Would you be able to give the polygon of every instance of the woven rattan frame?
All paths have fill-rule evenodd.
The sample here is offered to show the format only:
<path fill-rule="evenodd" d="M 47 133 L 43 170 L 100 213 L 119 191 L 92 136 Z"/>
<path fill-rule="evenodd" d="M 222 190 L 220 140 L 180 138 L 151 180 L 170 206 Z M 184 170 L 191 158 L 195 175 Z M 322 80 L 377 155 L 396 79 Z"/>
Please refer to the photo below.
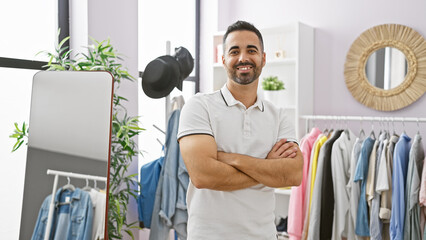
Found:
<path fill-rule="evenodd" d="M 348 88 L 354 98 L 361 103 L 368 107 L 382 111 L 393 111 L 408 106 L 422 96 L 426 90 L 426 43 L 423 37 L 414 30 L 404 25 L 392 24 L 385 24 L 373 27 L 365 31 L 357 38 L 351 46 L 346 58 L 344 70 L 345 81 Z M 377 50 L 385 47 L 393 47 L 398 49 L 403 52 L 407 60 L 408 66 L 408 72 L 403 82 L 396 87 L 389 90 L 380 89 L 370 84 L 366 76 L 365 67 L 369 56 Z"/>

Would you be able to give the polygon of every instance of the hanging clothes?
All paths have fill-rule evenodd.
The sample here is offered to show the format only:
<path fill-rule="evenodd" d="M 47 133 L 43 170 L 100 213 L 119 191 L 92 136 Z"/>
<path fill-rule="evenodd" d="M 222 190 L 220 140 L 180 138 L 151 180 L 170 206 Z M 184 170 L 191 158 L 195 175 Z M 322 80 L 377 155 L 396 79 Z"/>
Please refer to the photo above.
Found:
<path fill-rule="evenodd" d="M 382 198 L 384 195 L 383 189 L 380 188 L 381 181 L 387 181 L 385 174 L 387 172 L 386 161 L 388 153 L 389 139 L 384 139 L 382 148 L 381 152 L 377 159 L 377 163 L 378 163 L 376 171 L 377 171 L 376 176 L 375 194 L 378 194 L 375 197 L 373 204 L 375 209 L 374 214 L 375 214 L 374 219 L 376 219 L 373 225 L 379 223 L 380 238 L 384 240 L 390 240 L 389 233 L 389 224 L 381 218 L 380 214 L 382 206 L 383 199 Z M 370 232 L 372 236 L 378 234 L 374 230 Z M 369 229 L 373 228 L 371 225 Z M 379 178 L 383 178 L 382 180 Z"/>
<path fill-rule="evenodd" d="M 333 185 L 334 197 L 335 201 L 334 212 L 332 239 L 342 239 L 342 237 L 349 238 L 347 231 L 349 223 L 347 217 L 350 205 L 348 205 L 350 194 L 347 187 L 350 177 L 350 158 L 356 138 L 352 131 L 348 130 L 341 133 L 340 137 L 335 141 L 332 147 L 331 158 L 331 169 Z"/>
<path fill-rule="evenodd" d="M 104 238 L 105 226 L 105 222 L 106 200 L 106 194 L 101 192 L 94 189 L 90 189 L 90 192 L 88 192 L 90 196 L 93 208 L 93 222 L 92 226 L 93 226 L 91 239 L 94 240 L 103 240 Z"/>
<path fill-rule="evenodd" d="M 421 231 L 423 235 L 423 239 L 426 239 L 425 222 L 426 224 L 426 165 L 425 160 L 426 162 L 426 157 L 423 161 L 423 168 L 421 178 L 421 183 L 419 197 L 419 203 L 421 207 L 421 216 L 420 221 L 421 221 L 420 225 L 421 227 Z"/>
<path fill-rule="evenodd" d="M 358 137 L 355 141 L 351 154 L 350 161 L 350 179 L 347 186 L 349 193 L 350 193 L 349 198 L 350 210 L 347 216 L 348 220 L 348 235 L 347 233 L 348 240 L 354 240 L 352 239 L 358 240 L 363 239 L 355 234 L 355 225 L 357 217 L 357 212 L 360 196 L 361 186 L 359 181 L 354 181 L 356 168 L 359 158 L 361 151 L 362 144 L 364 140 Z"/>
<path fill-rule="evenodd" d="M 321 207 L 320 230 L 320 239 L 326 240 L 331 239 L 332 235 L 332 228 L 334 217 L 334 205 L 335 205 L 333 185 L 332 174 L 331 158 L 332 152 L 332 148 L 336 140 L 341 137 L 341 134 L 345 131 L 341 130 L 335 130 L 332 135 L 322 148 L 322 150 L 325 154 L 323 161 L 324 161 L 322 190 L 321 193 Z"/>
<path fill-rule="evenodd" d="M 90 240 L 92 236 L 93 208 L 89 193 L 85 192 L 78 188 L 74 191 L 64 190 L 61 188 L 56 191 L 54 202 L 55 206 L 52 221 L 52 227 L 51 227 L 49 240 L 77 239 L 86 240 Z M 44 240 L 51 199 L 53 195 L 49 195 L 44 200 L 40 209 L 31 240 Z M 69 204 L 61 205 L 65 202 L 69 202 Z"/>
<path fill-rule="evenodd" d="M 409 160 L 407 173 L 406 188 L 406 204 L 405 213 L 406 211 L 404 230 L 404 239 L 421 239 L 422 235 L 420 224 L 420 215 L 419 194 L 420 184 L 421 170 L 423 167 L 423 160 L 425 157 L 421 135 L 417 134 L 415 135 L 409 154 Z"/>
<path fill-rule="evenodd" d="M 405 191 L 407 171 L 409 157 L 410 145 L 411 138 L 404 133 L 403 133 L 400 138 L 395 147 L 393 163 L 393 171 L 392 184 L 393 188 L 392 197 L 392 207 L 391 211 L 390 232 L 390 236 L 392 240 L 403 240 L 404 231 L 405 203 Z"/>
<path fill-rule="evenodd" d="M 302 239 L 306 240 L 308 235 L 309 227 L 310 212 L 311 208 L 312 196 L 314 184 L 316 173 L 318 156 L 319 156 L 320 149 L 324 143 L 327 139 L 327 138 L 324 134 L 320 134 L 317 138 L 313 146 L 310 159 L 311 159 L 309 166 L 308 175 L 307 186 L 305 192 L 306 197 L 305 199 L 307 208 L 306 212 L 304 216 L 303 224 Z"/>
<path fill-rule="evenodd" d="M 385 154 L 382 158 L 379 167 L 378 177 L 377 178 L 376 191 L 381 194 L 380 200 L 380 204 L 379 217 L 382 223 L 382 239 L 386 240 L 390 239 L 390 222 L 392 203 L 392 186 L 393 164 L 393 160 L 394 150 L 395 146 L 399 139 L 399 135 L 394 135 L 390 137 L 390 138 L 386 147 Z"/>
<path fill-rule="evenodd" d="M 156 194 L 151 223 L 150 240 L 166 240 L 169 235 L 169 231 L 172 227 L 176 232 L 179 239 L 184 240 L 187 238 L 186 228 L 187 224 L 186 194 L 189 181 L 189 176 L 181 155 L 177 140 L 177 133 L 179 125 L 180 109 L 178 109 L 173 111 L 169 119 L 167 129 L 165 149 L 166 149 L 164 161 L 157 187 Z"/>
<path fill-rule="evenodd" d="M 164 156 L 162 156 L 155 160 L 145 164 L 141 167 L 140 172 L 140 185 L 141 189 L 137 199 L 138 207 L 138 212 L 139 224 L 141 228 L 150 228 L 151 224 L 152 216 L 158 183 L 164 160 Z"/>
<path fill-rule="evenodd" d="M 302 153 L 304 161 L 302 176 L 302 180 L 301 185 L 292 188 L 289 202 L 288 213 L 288 221 L 287 232 L 289 235 L 289 239 L 301 240 L 302 234 L 304 217 L 306 213 L 307 205 L 306 197 L 306 188 L 308 179 L 311 154 L 313 145 L 321 132 L 318 128 L 313 128 L 310 133 L 305 136 L 300 142 L 300 149 Z"/>
<path fill-rule="evenodd" d="M 361 183 L 361 187 L 360 198 L 358 203 L 357 212 L 357 217 L 356 222 L 355 233 L 360 236 L 366 237 L 370 236 L 369 227 L 369 218 L 366 195 L 366 187 L 368 172 L 369 160 L 370 156 L 375 140 L 369 137 L 364 140 L 361 149 L 361 151 L 356 168 L 355 173 L 354 181 L 358 182 L 359 180 Z"/>
<path fill-rule="evenodd" d="M 329 194 L 333 194 L 329 187 L 332 187 L 332 182 L 331 185 L 328 181 L 328 177 L 323 177 L 326 173 L 330 174 L 331 178 L 331 169 L 324 170 L 326 168 L 331 167 L 329 163 L 330 161 L 331 149 L 332 145 L 336 139 L 340 136 L 342 130 L 333 132 L 328 140 L 323 145 L 319 154 L 318 160 L 318 164 L 315 179 L 313 196 L 312 197 L 312 206 L 310 215 L 309 224 L 308 239 L 316 240 L 321 239 L 320 237 L 321 233 L 324 238 L 328 233 L 325 229 L 332 226 L 332 218 L 327 220 L 322 221 L 329 216 L 329 207 L 324 208 L 324 213 L 322 213 L 323 209 L 321 208 L 327 204 L 331 204 L 331 206 L 334 206 L 334 195 L 331 203 L 322 201 L 331 201 L 330 197 L 325 196 L 323 195 Z M 328 226 L 324 226 L 324 225 L 331 221 Z M 328 187 L 323 185 L 330 184 Z M 331 237 L 331 229 L 330 231 L 330 239 Z M 323 226 L 321 226 L 322 222 Z"/>
<path fill-rule="evenodd" d="M 376 191 L 377 181 L 380 163 L 381 155 L 382 157 L 384 147 L 387 142 L 386 137 L 387 139 L 387 132 L 382 132 L 379 137 L 378 146 L 376 153 L 376 156 L 374 156 L 374 172 L 371 180 L 372 182 L 372 196 L 370 212 L 370 235 L 372 239 L 382 240 L 382 222 L 379 217 L 380 205 L 380 193 Z"/>

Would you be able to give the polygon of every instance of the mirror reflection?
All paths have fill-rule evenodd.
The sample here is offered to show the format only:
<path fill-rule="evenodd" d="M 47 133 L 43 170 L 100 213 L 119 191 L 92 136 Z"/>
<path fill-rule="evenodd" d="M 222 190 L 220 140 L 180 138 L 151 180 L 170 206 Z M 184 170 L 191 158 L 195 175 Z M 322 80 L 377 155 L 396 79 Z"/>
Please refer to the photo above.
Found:
<path fill-rule="evenodd" d="M 20 232 L 20 239 L 104 239 L 105 233 L 107 179 L 110 154 L 111 111 L 113 91 L 113 79 L 110 73 L 104 72 L 87 72 L 43 71 L 35 74 L 33 80 L 33 86 L 31 99 L 30 122 L 24 192 Z"/>
<path fill-rule="evenodd" d="M 365 69 L 366 76 L 370 84 L 378 88 L 382 89 L 387 90 L 394 88 L 401 84 L 404 80 L 407 73 L 407 60 L 403 52 L 396 48 L 390 47 L 385 47 L 377 50 L 370 55 L 368 59 L 366 64 Z"/>

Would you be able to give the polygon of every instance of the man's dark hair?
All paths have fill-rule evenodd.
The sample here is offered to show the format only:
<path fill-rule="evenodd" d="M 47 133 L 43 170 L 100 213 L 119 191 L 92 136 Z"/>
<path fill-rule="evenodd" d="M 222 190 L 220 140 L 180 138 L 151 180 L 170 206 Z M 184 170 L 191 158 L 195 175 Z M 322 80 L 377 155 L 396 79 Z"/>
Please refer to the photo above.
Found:
<path fill-rule="evenodd" d="M 239 20 L 228 27 L 226 32 L 223 37 L 223 46 L 225 46 L 225 42 L 229 33 L 236 31 L 250 31 L 256 34 L 257 35 L 261 45 L 262 51 L 263 52 L 264 51 L 264 47 L 263 40 L 262 36 L 259 30 L 252 24 L 245 21 L 243 21 Z"/>

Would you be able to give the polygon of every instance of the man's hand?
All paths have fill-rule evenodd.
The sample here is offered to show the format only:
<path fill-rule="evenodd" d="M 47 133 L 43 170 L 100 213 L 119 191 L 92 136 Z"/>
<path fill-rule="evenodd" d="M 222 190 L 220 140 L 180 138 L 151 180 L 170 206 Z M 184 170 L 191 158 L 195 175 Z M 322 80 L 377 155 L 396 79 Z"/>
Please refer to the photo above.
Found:
<path fill-rule="evenodd" d="M 268 154 L 266 158 L 267 159 L 289 158 L 293 158 L 296 157 L 297 152 L 298 148 L 297 149 L 297 144 L 293 142 L 287 142 L 287 139 L 282 139 L 276 143 Z"/>
<path fill-rule="evenodd" d="M 270 187 L 279 187 L 296 186 L 300 184 L 302 176 L 303 160 L 303 156 L 296 143 L 288 142 L 285 138 L 276 143 L 266 157 L 267 161 L 265 159 L 261 159 L 245 155 L 232 153 L 221 152 L 217 152 L 217 160 L 231 166 L 250 177 L 256 181 Z"/>
<path fill-rule="evenodd" d="M 268 154 L 266 158 L 267 159 L 291 158 L 297 157 L 296 156 L 297 152 L 298 148 L 297 149 L 297 144 L 293 142 L 287 142 L 287 139 L 282 139 L 276 143 Z M 225 152 L 217 152 L 217 160 L 232 166 L 232 162 L 233 158 L 230 154 L 226 154 Z"/>

